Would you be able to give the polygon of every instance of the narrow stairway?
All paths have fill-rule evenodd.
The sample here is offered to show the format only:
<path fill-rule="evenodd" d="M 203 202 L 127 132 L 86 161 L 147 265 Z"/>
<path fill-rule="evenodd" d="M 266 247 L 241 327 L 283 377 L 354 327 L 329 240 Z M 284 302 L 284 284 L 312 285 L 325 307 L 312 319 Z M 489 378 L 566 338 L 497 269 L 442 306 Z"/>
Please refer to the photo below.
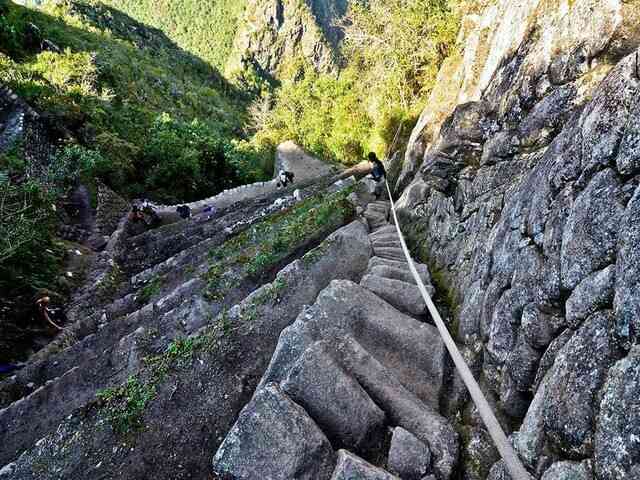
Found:
<path fill-rule="evenodd" d="M 404 258 L 395 227 L 389 223 L 389 202 L 377 201 L 368 204 L 364 213 L 373 254 L 360 284 L 347 280 L 335 280 L 319 294 L 314 304 L 301 312 L 294 323 L 283 331 L 269 366 L 251 400 L 244 408 L 213 459 L 214 472 L 222 478 L 241 479 L 269 478 L 274 479 L 434 479 L 445 480 L 450 478 L 458 458 L 458 440 L 456 432 L 438 410 L 446 376 L 447 353 L 436 328 L 426 322 L 426 308 Z M 432 292 L 427 266 L 416 264 L 422 279 Z"/>
<path fill-rule="evenodd" d="M 253 227 L 295 205 L 299 201 L 290 196 L 275 204 L 272 196 L 235 205 L 214 215 L 201 214 L 196 217 L 130 236 L 124 226 L 122 244 L 107 261 L 106 268 L 76 299 L 68 316 L 75 322 L 51 344 L 34 356 L 25 368 L 0 383 L 0 444 L 8 447 L 0 449 L 0 466 L 9 462 L 44 436 L 55 429 L 66 416 L 96 400 L 97 391 L 124 384 L 144 366 L 145 357 L 164 352 L 174 339 L 187 337 L 210 322 L 222 311 L 242 299 L 252 290 L 260 286 L 260 281 L 243 277 L 222 298 L 208 299 L 206 275 L 212 250 Z M 332 192 L 348 186 L 348 181 L 335 185 L 326 179 L 301 190 L 301 197 L 306 198 L 320 191 Z M 327 234 L 336 226 L 328 225 L 328 229 Z"/>

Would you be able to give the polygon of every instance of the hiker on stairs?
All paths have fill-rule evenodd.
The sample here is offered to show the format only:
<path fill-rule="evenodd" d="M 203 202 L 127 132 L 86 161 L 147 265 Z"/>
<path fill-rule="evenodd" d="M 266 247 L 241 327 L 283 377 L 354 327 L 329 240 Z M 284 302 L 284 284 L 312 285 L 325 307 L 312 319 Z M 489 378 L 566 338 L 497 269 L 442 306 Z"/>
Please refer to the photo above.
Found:
<path fill-rule="evenodd" d="M 278 177 L 278 187 L 286 187 L 289 183 L 293 183 L 294 178 L 295 176 L 292 172 L 281 170 L 280 171 Z"/>
<path fill-rule="evenodd" d="M 47 323 L 52 326 L 58 331 L 62 331 L 63 329 L 61 326 L 54 322 L 52 318 L 58 314 L 59 309 L 54 309 L 50 307 L 50 296 L 45 296 L 36 301 L 36 307 L 38 319 L 43 323 Z"/>
<path fill-rule="evenodd" d="M 142 213 L 144 214 L 145 222 L 149 228 L 155 228 L 159 226 L 162 222 L 159 216 L 152 205 L 148 200 L 145 200 L 142 206 Z"/>
<path fill-rule="evenodd" d="M 379 199 L 382 195 L 385 189 L 384 183 L 386 179 L 386 171 L 382 162 L 379 160 L 374 152 L 370 152 L 368 155 L 369 164 L 371 169 L 371 173 L 368 177 L 376 182 L 371 193 L 375 195 L 376 199 Z"/>

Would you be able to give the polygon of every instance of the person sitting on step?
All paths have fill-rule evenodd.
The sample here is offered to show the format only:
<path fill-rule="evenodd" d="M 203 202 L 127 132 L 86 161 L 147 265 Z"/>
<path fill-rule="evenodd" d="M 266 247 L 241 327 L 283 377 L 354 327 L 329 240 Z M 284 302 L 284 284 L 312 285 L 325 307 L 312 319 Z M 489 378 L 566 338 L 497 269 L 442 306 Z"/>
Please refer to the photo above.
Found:
<path fill-rule="evenodd" d="M 162 222 L 159 216 L 149 201 L 146 199 L 142 206 L 142 212 L 144 215 L 146 224 L 150 228 L 155 228 L 159 226 Z"/>
<path fill-rule="evenodd" d="M 137 204 L 133 204 L 128 216 L 129 221 L 136 223 L 143 221 L 144 221 L 144 217 L 141 211 L 139 206 Z"/>
<path fill-rule="evenodd" d="M 289 183 L 293 183 L 295 175 L 291 172 L 283 170 L 280 170 L 278 177 L 279 178 L 278 187 L 278 188 L 282 187 L 286 187 Z"/>
<path fill-rule="evenodd" d="M 368 157 L 369 163 L 371 170 L 370 178 L 374 180 L 376 183 L 372 193 L 375 195 L 376 199 L 379 199 L 382 194 L 384 190 L 384 183 L 386 179 L 386 171 L 383 163 L 379 160 L 374 152 L 369 152 Z"/>

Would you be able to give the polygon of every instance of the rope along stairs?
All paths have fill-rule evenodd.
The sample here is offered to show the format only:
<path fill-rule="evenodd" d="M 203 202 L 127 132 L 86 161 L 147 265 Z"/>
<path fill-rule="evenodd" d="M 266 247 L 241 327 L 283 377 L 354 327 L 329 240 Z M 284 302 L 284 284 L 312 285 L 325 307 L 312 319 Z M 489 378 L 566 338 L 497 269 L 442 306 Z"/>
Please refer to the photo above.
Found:
<path fill-rule="evenodd" d="M 314 304 L 304 309 L 293 323 L 282 332 L 268 368 L 253 396 L 222 443 L 213 459 L 214 472 L 222 478 L 247 479 L 257 478 L 300 479 L 382 479 L 412 478 L 445 480 L 452 477 L 459 455 L 458 437 L 451 424 L 438 411 L 446 380 L 447 351 L 451 356 L 514 480 L 531 479 L 523 468 L 448 332 L 430 296 L 433 291 L 427 266 L 412 262 L 399 226 L 393 205 L 385 201 L 368 203 L 364 216 L 368 225 L 372 255 L 366 272 L 359 284 L 346 280 L 335 280 L 319 294 Z M 423 322 L 428 310 L 437 326 Z M 419 452 L 407 460 L 406 452 Z M 391 213 L 395 225 L 387 222 Z"/>
<path fill-rule="evenodd" d="M 531 478 L 523 466 L 501 427 L 489 404 L 452 338 L 420 277 L 408 250 L 404 237 L 402 233 L 395 208 L 392 201 L 391 210 L 402 248 L 411 272 L 416 281 L 421 294 L 459 373 L 465 384 L 477 409 L 511 476 L 515 480 L 526 480 Z M 385 182 L 388 194 L 392 198 L 388 183 Z"/>

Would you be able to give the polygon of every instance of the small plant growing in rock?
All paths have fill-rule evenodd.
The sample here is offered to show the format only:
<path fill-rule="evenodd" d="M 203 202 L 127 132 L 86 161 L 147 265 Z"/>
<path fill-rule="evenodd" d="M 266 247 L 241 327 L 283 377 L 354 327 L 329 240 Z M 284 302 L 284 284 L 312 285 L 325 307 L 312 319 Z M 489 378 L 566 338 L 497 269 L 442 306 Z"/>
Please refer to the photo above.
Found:
<path fill-rule="evenodd" d="M 139 380 L 133 377 L 129 377 L 126 384 L 118 387 L 109 388 L 98 392 L 97 395 L 98 400 L 105 406 L 107 419 L 111 424 L 116 432 L 123 434 L 142 428 L 142 416 L 147 405 L 156 395 L 156 391 L 155 386 L 145 385 L 139 382 Z"/>
<path fill-rule="evenodd" d="M 137 301 L 142 304 L 148 303 L 150 299 L 160 293 L 162 286 L 162 281 L 160 277 L 156 277 L 141 289 L 137 297 Z"/>

